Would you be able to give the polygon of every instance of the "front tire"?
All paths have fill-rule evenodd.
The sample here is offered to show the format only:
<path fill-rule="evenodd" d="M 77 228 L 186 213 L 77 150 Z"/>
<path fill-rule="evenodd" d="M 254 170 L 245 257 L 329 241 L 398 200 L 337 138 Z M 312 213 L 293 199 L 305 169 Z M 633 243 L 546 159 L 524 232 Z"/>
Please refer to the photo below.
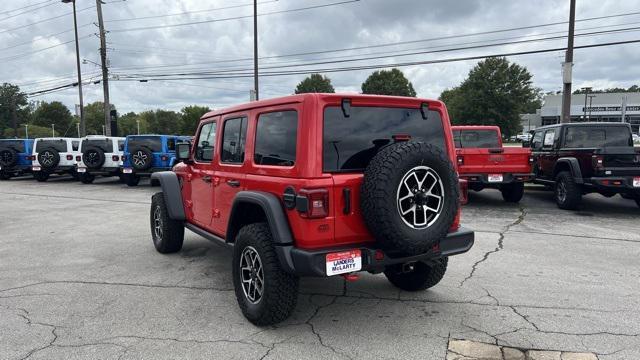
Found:
<path fill-rule="evenodd" d="M 524 182 L 515 182 L 517 183 L 507 184 L 502 186 L 500 190 L 503 198 L 505 202 L 518 203 L 522 198 L 524 194 Z"/>
<path fill-rule="evenodd" d="M 418 291 L 427 289 L 433 287 L 441 281 L 446 271 L 448 263 L 448 256 L 437 260 L 434 265 L 429 265 L 423 262 L 416 262 L 411 270 L 403 273 L 402 264 L 389 267 L 383 272 L 387 278 L 392 284 L 400 289 L 407 291 Z"/>
<path fill-rule="evenodd" d="M 42 171 L 37 171 L 33 173 L 33 177 L 39 182 L 46 182 L 48 179 L 50 174 L 46 172 Z"/>
<path fill-rule="evenodd" d="M 272 235 L 267 223 L 254 223 L 241 228 L 236 238 L 232 263 L 234 287 L 237 300 L 243 314 L 249 321 L 256 325 L 261 326 L 276 324 L 288 318 L 295 307 L 297 301 L 299 280 L 297 276 L 285 272 L 280 265 L 274 246 Z"/>
<path fill-rule="evenodd" d="M 555 195 L 556 203 L 560 209 L 571 210 L 575 210 L 579 208 L 582 200 L 582 193 L 580 188 L 569 171 L 562 171 L 556 176 Z"/>
<path fill-rule="evenodd" d="M 125 183 L 130 187 L 134 187 L 138 185 L 140 180 L 140 176 L 133 174 L 123 174 L 122 176 Z"/>
<path fill-rule="evenodd" d="M 91 184 L 95 180 L 95 176 L 91 174 L 87 173 L 80 173 L 79 177 L 80 181 L 84 184 Z"/>
<path fill-rule="evenodd" d="M 182 247 L 184 239 L 184 224 L 180 221 L 174 220 L 169 217 L 168 211 L 165 202 L 163 192 L 153 194 L 152 199 L 150 215 L 150 223 L 153 243 L 157 251 L 164 254 L 173 253 L 180 251 Z"/>
<path fill-rule="evenodd" d="M 11 179 L 12 175 L 9 173 L 3 172 L 5 171 L 0 170 L 0 180 L 7 180 Z"/>

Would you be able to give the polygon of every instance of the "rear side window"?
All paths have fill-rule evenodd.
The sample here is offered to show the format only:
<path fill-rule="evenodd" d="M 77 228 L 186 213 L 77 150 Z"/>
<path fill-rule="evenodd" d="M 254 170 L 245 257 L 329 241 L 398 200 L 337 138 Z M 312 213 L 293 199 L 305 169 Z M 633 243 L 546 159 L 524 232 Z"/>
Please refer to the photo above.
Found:
<path fill-rule="evenodd" d="M 125 141 L 123 140 L 118 140 L 118 150 L 120 151 L 124 151 L 124 147 Z"/>
<path fill-rule="evenodd" d="M 436 111 L 429 111 L 428 119 L 423 119 L 419 109 L 405 108 L 371 107 L 360 107 L 352 106 L 350 117 L 345 117 L 339 105 L 324 109 L 323 148 L 323 170 L 328 172 L 353 171 L 362 171 L 379 150 L 394 142 L 393 136 L 397 135 L 410 136 L 410 141 L 423 141 L 434 145 L 445 150 L 445 138 L 442 121 L 440 114 Z"/>
<path fill-rule="evenodd" d="M 112 153 L 113 151 L 113 143 L 111 139 L 87 139 L 82 141 L 81 147 L 81 151 L 85 151 L 87 148 L 92 147 L 96 147 L 102 150 L 103 152 L 108 153 Z"/>
<path fill-rule="evenodd" d="M 539 132 L 535 132 L 535 133 L 532 140 L 531 147 L 534 149 L 540 149 L 542 148 L 542 144 L 543 132 L 541 131 L 537 131 Z"/>
<path fill-rule="evenodd" d="M 171 138 L 170 138 L 168 139 L 167 140 L 167 147 L 168 151 L 175 151 L 175 139 Z"/>
<path fill-rule="evenodd" d="M 227 119 L 224 124 L 223 141 L 221 157 L 221 162 L 226 163 L 242 163 L 244 160 L 245 150 L 246 132 L 247 122 L 246 118 L 235 118 L 233 119 Z"/>
<path fill-rule="evenodd" d="M 204 161 L 210 161 L 213 159 L 214 149 L 216 138 L 216 122 L 211 122 L 203 125 L 200 131 L 194 156 L 195 160 Z"/>
<path fill-rule="evenodd" d="M 18 140 L 0 140 L 0 149 L 10 149 L 14 150 L 19 153 L 24 153 L 25 151 L 25 145 L 24 141 Z"/>
<path fill-rule="evenodd" d="M 260 165 L 291 166 L 295 165 L 296 155 L 297 131 L 298 123 L 298 116 L 296 111 L 283 111 L 273 113 L 261 114 L 258 119 L 256 134 L 256 141 L 254 157 L 254 162 Z"/>
<path fill-rule="evenodd" d="M 79 150 L 80 142 L 81 141 L 72 141 L 72 151 L 77 151 Z"/>
<path fill-rule="evenodd" d="M 456 144 L 456 148 L 500 148 L 500 140 L 497 131 L 491 130 L 461 130 L 459 131 L 454 131 L 454 140 Z"/>
<path fill-rule="evenodd" d="M 556 129 L 551 129 L 546 131 L 544 136 L 543 143 L 543 148 L 549 148 L 553 147 L 555 139 L 556 133 Z"/>
<path fill-rule="evenodd" d="M 61 140 L 42 140 L 38 141 L 36 147 L 36 151 L 37 153 L 41 152 L 45 149 L 54 149 L 59 152 L 67 152 L 67 141 L 63 139 L 59 139 Z"/>
<path fill-rule="evenodd" d="M 566 131 L 565 140 L 565 147 L 570 148 L 597 148 L 615 146 L 623 147 L 628 146 L 632 146 L 632 142 L 631 133 L 627 127 L 617 126 L 599 127 L 568 127 Z"/>
<path fill-rule="evenodd" d="M 162 145 L 161 138 L 156 136 L 136 136 L 128 138 L 128 150 L 131 151 L 136 148 L 142 147 L 148 149 L 152 152 L 162 152 Z"/>

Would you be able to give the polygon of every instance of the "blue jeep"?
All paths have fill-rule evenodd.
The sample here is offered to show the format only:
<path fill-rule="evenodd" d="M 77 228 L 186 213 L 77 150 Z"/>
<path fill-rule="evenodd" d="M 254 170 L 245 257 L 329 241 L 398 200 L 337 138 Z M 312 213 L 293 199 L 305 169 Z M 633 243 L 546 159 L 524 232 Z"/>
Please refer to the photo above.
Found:
<path fill-rule="evenodd" d="M 32 165 L 32 157 L 33 139 L 0 139 L 0 180 L 7 180 L 14 176 L 18 176 L 27 173 L 31 173 Z"/>
<path fill-rule="evenodd" d="M 190 143 L 191 137 L 187 136 L 165 135 L 128 135 L 125 140 L 122 170 L 125 183 L 130 186 L 136 186 L 139 182 L 141 177 L 145 176 L 148 177 L 154 172 L 170 170 L 176 164 L 175 153 L 177 143 Z"/>

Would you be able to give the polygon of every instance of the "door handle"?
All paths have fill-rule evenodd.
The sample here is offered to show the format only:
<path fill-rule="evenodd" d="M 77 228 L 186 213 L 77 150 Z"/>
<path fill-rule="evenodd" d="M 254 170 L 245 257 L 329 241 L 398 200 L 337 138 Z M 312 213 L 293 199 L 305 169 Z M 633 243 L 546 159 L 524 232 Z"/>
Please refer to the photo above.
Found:
<path fill-rule="evenodd" d="M 207 183 L 211 183 L 212 181 L 212 180 L 211 176 L 207 176 L 209 175 L 202 177 L 202 180 Z"/>
<path fill-rule="evenodd" d="M 235 187 L 239 187 L 240 185 L 240 181 L 236 180 L 227 180 L 226 183 L 230 186 Z"/>

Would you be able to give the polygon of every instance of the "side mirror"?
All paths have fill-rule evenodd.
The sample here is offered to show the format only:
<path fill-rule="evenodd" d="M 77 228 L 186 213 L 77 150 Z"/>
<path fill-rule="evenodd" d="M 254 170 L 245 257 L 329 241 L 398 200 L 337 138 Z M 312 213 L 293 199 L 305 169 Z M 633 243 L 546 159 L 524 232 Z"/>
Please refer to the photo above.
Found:
<path fill-rule="evenodd" d="M 530 143 L 529 141 L 523 141 L 522 143 L 522 147 L 525 148 L 529 148 L 531 144 Z"/>
<path fill-rule="evenodd" d="M 178 161 L 187 162 L 189 161 L 190 153 L 190 144 L 186 143 L 180 143 L 176 145 L 176 158 Z"/>

